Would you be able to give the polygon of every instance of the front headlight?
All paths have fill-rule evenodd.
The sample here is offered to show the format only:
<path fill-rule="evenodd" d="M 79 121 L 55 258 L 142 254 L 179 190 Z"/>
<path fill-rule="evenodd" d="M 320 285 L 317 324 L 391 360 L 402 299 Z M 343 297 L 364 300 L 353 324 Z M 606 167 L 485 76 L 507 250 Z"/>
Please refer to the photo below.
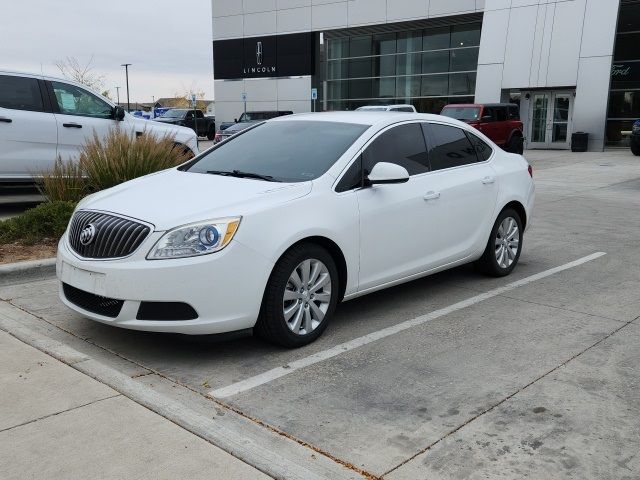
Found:
<path fill-rule="evenodd" d="M 198 256 L 220 251 L 228 245 L 234 236 L 241 221 L 241 216 L 195 223 L 175 228 L 166 232 L 148 253 L 147 259 L 152 260 L 180 258 Z"/>

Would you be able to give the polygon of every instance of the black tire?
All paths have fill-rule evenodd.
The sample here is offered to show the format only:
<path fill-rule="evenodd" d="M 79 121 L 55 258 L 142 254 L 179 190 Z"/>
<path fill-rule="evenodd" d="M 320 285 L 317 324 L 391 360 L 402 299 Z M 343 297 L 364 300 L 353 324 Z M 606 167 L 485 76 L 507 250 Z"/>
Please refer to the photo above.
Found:
<path fill-rule="evenodd" d="M 207 139 L 211 141 L 215 139 L 215 128 L 210 128 L 206 135 Z"/>
<path fill-rule="evenodd" d="M 290 348 L 300 347 L 315 341 L 328 326 L 337 305 L 340 288 L 338 270 L 332 257 L 325 249 L 318 245 L 310 243 L 303 243 L 295 246 L 288 250 L 277 262 L 272 272 L 266 287 L 258 320 L 254 329 L 254 333 L 265 340 L 278 345 Z M 327 309 L 319 325 L 308 333 L 294 333 L 288 325 L 283 312 L 285 289 L 293 272 L 303 261 L 312 259 L 321 261 L 327 269 L 331 282 L 331 294 Z"/>
<path fill-rule="evenodd" d="M 523 234 L 522 221 L 519 214 L 511 208 L 507 208 L 500 213 L 493 227 L 484 252 L 482 256 L 475 264 L 478 270 L 488 275 L 498 277 L 509 275 L 513 270 L 517 264 L 522 250 L 523 242 Z M 501 266 L 498 262 L 496 245 L 499 234 L 500 226 L 507 218 L 512 218 L 517 225 L 519 236 L 517 251 L 510 265 L 506 266 Z"/>
<path fill-rule="evenodd" d="M 631 143 L 630 141 L 631 152 L 636 156 L 640 156 L 640 140 L 636 140 L 632 138 Z"/>
<path fill-rule="evenodd" d="M 524 142 L 523 137 L 517 135 L 513 135 L 507 144 L 505 148 L 506 151 L 522 155 L 524 150 Z"/>

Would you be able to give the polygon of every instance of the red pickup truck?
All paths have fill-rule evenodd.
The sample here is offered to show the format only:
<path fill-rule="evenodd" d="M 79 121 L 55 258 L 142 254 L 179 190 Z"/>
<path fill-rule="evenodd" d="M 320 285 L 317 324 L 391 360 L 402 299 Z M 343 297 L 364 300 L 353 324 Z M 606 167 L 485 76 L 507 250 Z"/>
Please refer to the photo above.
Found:
<path fill-rule="evenodd" d="M 520 120 L 518 104 L 497 103 L 493 104 L 456 104 L 446 105 L 440 114 L 466 122 L 476 128 L 505 150 L 514 153 L 522 154 L 524 145 L 523 124 Z"/>

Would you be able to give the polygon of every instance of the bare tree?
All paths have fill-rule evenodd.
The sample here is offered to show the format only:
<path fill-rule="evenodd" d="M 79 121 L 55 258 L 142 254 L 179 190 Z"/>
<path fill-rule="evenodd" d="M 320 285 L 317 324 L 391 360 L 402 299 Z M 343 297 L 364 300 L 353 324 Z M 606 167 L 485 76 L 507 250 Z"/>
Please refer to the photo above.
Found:
<path fill-rule="evenodd" d="M 92 55 L 87 63 L 83 65 L 74 57 L 65 57 L 64 59 L 56 61 L 55 64 L 64 77 L 75 81 L 86 86 L 94 91 L 105 92 L 101 94 L 109 93 L 108 90 L 104 90 L 105 80 L 105 75 L 96 74 L 93 69 L 93 57 Z"/>

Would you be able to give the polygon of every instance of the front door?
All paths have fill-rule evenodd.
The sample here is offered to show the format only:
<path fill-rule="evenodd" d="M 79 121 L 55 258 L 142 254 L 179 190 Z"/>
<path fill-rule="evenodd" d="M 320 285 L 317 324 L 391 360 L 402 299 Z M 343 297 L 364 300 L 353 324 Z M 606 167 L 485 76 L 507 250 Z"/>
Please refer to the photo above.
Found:
<path fill-rule="evenodd" d="M 531 99 L 528 148 L 553 149 L 566 149 L 570 147 L 573 101 L 573 94 L 569 92 L 536 92 L 531 94 Z"/>
<path fill-rule="evenodd" d="M 115 128 L 119 122 L 113 118 L 113 110 L 112 106 L 88 91 L 78 86 L 58 81 L 50 81 L 53 94 L 54 108 L 58 134 L 58 144 L 57 155 L 64 161 L 77 160 L 82 147 L 97 134 L 98 138 L 102 139 L 107 136 L 111 129 Z"/>
<path fill-rule="evenodd" d="M 439 229 L 436 223 L 441 204 L 438 200 L 438 185 L 428 173 L 429 169 L 425 142 L 420 123 L 406 123 L 388 129 L 380 134 L 364 151 L 362 163 L 367 175 L 377 162 L 394 163 L 407 169 L 411 179 L 405 183 L 373 186 L 359 190 L 357 194 L 360 214 L 360 256 L 359 291 L 368 290 L 427 269 L 428 258 L 436 249 L 434 244 L 435 234 Z"/>

